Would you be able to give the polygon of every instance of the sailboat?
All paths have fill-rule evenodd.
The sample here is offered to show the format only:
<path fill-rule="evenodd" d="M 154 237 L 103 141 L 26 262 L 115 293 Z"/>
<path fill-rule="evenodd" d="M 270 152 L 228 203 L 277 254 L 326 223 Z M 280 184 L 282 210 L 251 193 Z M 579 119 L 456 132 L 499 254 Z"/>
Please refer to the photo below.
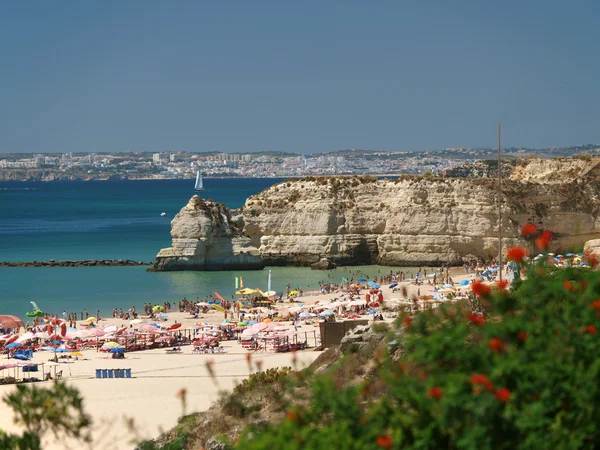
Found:
<path fill-rule="evenodd" d="M 199 170 L 198 169 L 197 173 L 195 185 L 194 190 L 197 191 L 203 191 L 204 189 L 203 184 L 203 180 Z"/>

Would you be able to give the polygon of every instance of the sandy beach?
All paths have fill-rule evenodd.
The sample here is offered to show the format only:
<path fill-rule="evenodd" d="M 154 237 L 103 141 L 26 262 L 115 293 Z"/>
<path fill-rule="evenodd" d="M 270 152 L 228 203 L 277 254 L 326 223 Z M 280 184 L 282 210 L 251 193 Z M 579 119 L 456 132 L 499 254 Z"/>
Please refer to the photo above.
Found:
<path fill-rule="evenodd" d="M 219 354 L 195 354 L 191 345 L 183 346 L 180 354 L 168 354 L 164 348 L 127 353 L 124 360 L 112 359 L 110 355 L 92 350 L 83 350 L 83 357 L 73 358 L 59 364 L 55 370 L 61 371 L 67 383 L 79 389 L 84 398 L 85 409 L 93 419 L 92 433 L 93 441 L 87 448 L 97 448 L 121 450 L 134 448 L 133 439 L 152 438 L 174 426 L 182 412 L 182 406 L 177 394 L 184 387 L 187 391 L 187 413 L 206 410 L 218 398 L 220 390 L 230 390 L 250 374 L 246 358 L 247 351 L 236 341 L 223 341 L 224 352 Z M 222 312 L 212 311 L 194 320 L 188 313 L 169 312 L 168 325 L 177 322 L 182 323 L 181 330 L 193 329 L 197 322 L 220 323 L 224 317 Z M 268 351 L 253 354 L 253 359 L 262 361 L 264 369 L 283 366 L 292 366 L 292 354 Z M 96 369 L 110 369 L 131 368 L 132 378 L 116 379 L 95 379 Z M 61 437 L 56 438 L 50 435 L 45 437 L 45 449 L 83 448 L 81 443 L 67 442 Z M 340 291 L 327 294 L 305 295 L 297 300 L 305 304 L 324 303 L 342 296 Z M 15 430 L 10 409 L 2 402 L 0 406 L 0 428 L 10 431 Z M 399 285 L 407 288 L 409 297 L 417 294 L 418 289 L 422 295 L 433 295 L 433 286 L 426 284 L 418 286 L 413 283 L 406 282 Z M 313 348 L 296 353 L 299 367 L 308 366 L 320 353 Z M 473 273 L 466 274 L 463 268 L 452 268 L 449 273 L 456 285 L 463 279 L 472 279 Z M 318 323 L 302 323 L 297 332 L 311 334 L 316 330 L 318 336 Z M 52 353 L 37 351 L 32 361 L 36 363 L 46 362 L 53 357 Z M 385 300 L 402 297 L 401 291 L 394 292 L 386 286 L 381 286 Z M 100 322 L 100 326 L 111 324 L 128 327 L 128 320 L 109 318 Z M 16 388 L 13 384 L 0 386 L 0 397 Z M 208 361 L 214 361 L 215 379 L 211 378 L 207 370 Z M 127 426 L 128 419 L 132 419 L 137 433 L 132 433 Z M 2 355 L 0 362 L 5 364 L 13 361 Z M 48 385 L 53 381 L 46 381 L 36 386 Z M 364 300 L 364 289 L 360 297 Z M 309 337 L 309 344 L 314 344 Z"/>

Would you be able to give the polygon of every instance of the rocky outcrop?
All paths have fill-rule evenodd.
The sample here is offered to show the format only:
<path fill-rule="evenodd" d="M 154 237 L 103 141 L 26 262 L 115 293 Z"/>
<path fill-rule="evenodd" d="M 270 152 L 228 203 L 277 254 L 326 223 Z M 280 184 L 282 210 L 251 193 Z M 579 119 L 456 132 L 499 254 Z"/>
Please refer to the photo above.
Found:
<path fill-rule="evenodd" d="M 251 240 L 242 233 L 232 222 L 230 212 L 224 205 L 209 201 L 205 201 L 195 194 L 171 222 L 172 247 L 160 250 L 151 269 L 155 271 L 184 270 L 224 270 L 247 269 L 263 269 L 263 262 L 256 247 L 252 245 Z"/>
<path fill-rule="evenodd" d="M 244 233 L 249 236 L 267 265 L 308 265 L 326 258 L 338 264 L 431 265 L 462 263 L 464 257 L 476 257 L 486 260 L 492 260 L 498 254 L 498 194 L 496 180 L 405 176 L 395 180 L 377 180 L 372 177 L 312 177 L 278 184 L 248 199 L 243 209 Z M 600 176 L 597 158 L 590 161 L 570 159 L 566 160 L 534 160 L 517 164 L 509 179 L 504 180 L 502 191 L 503 248 L 524 242 L 519 239 L 519 228 L 530 219 L 555 235 L 548 251 L 564 252 L 571 248 L 580 247 L 588 240 L 600 237 Z"/>
<path fill-rule="evenodd" d="M 58 260 L 36 261 L 9 262 L 5 261 L 0 263 L 0 267 L 80 267 L 119 266 L 137 266 L 152 265 L 152 262 L 148 262 L 136 261 L 119 259 L 117 260 Z"/>
<path fill-rule="evenodd" d="M 311 264 L 311 269 L 316 270 L 330 270 L 336 268 L 336 264 L 332 262 L 326 258 L 322 258 L 321 260 L 315 263 Z"/>
<path fill-rule="evenodd" d="M 395 266 L 410 266 L 456 264 L 475 259 L 492 260 L 498 255 L 498 182 L 492 178 L 453 178 L 408 176 L 393 180 L 366 176 L 352 177 L 309 177 L 277 184 L 248 199 L 241 211 L 236 210 L 234 220 L 226 207 L 194 197 L 172 221 L 173 247 L 161 250 L 154 265 L 154 270 L 215 270 L 260 268 L 264 265 L 328 265 L 377 264 Z M 520 227 L 529 220 L 554 233 L 549 251 L 563 253 L 583 246 L 586 241 L 600 238 L 600 158 L 548 160 L 536 159 L 517 161 L 509 177 L 504 180 L 501 193 L 503 249 L 519 244 L 528 245 L 519 236 Z"/>

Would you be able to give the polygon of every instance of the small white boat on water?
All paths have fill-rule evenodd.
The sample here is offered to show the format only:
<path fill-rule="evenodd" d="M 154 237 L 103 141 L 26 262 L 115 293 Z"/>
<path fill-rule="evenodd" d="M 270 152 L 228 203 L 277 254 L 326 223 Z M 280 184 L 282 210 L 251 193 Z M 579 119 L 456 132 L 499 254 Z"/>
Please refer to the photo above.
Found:
<path fill-rule="evenodd" d="M 160 216 L 164 217 L 165 215 L 166 217 L 166 213 L 165 212 L 161 212 Z"/>
<path fill-rule="evenodd" d="M 203 184 L 203 180 L 199 170 L 198 169 L 197 173 L 195 185 L 194 190 L 197 191 L 203 191 L 204 189 Z"/>

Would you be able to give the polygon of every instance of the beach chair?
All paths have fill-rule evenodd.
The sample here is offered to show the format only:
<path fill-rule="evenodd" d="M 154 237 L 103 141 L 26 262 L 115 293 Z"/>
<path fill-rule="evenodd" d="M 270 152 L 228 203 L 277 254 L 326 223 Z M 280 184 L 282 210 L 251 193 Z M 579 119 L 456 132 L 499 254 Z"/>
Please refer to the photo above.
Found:
<path fill-rule="evenodd" d="M 57 372 L 56 376 L 56 380 L 62 380 L 63 378 L 63 372 L 62 370 L 58 372 Z"/>

